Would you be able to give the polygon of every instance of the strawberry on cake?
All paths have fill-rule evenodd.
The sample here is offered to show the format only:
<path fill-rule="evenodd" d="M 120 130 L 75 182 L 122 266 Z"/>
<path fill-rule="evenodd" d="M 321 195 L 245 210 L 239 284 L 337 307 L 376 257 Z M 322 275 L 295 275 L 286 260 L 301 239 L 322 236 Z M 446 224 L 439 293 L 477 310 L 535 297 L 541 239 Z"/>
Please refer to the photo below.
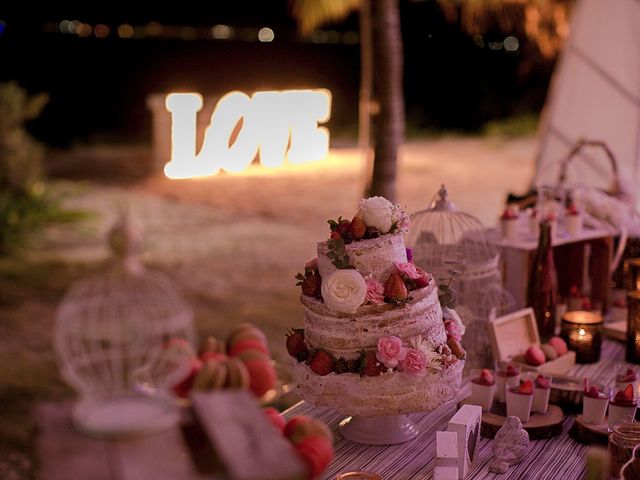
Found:
<path fill-rule="evenodd" d="M 318 406 L 331 406 L 348 415 L 363 416 L 395 415 L 419 411 L 429 411 L 454 398 L 460 385 L 465 353 L 460 341 L 465 328 L 450 304 L 441 305 L 438 297 L 439 289 L 432 276 L 413 263 L 404 245 L 403 234 L 408 228 L 408 217 L 402 209 L 382 197 L 373 197 L 361 201 L 356 215 L 350 220 L 341 218 L 329 221 L 329 238 L 317 245 L 317 257 L 306 263 L 304 273 L 297 274 L 304 314 L 304 329 L 292 330 L 287 338 L 287 350 L 294 360 L 294 378 L 302 398 Z"/>

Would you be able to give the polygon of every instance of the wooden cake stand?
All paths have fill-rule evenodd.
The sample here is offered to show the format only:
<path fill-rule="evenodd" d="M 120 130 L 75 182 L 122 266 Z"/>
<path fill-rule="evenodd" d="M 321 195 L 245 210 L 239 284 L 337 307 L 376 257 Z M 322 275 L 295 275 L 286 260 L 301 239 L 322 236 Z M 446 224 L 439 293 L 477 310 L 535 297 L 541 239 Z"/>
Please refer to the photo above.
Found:
<path fill-rule="evenodd" d="M 523 423 L 523 427 L 529 434 L 530 440 L 547 439 L 561 434 L 563 422 L 565 417 L 561 408 L 555 405 L 549 404 L 546 414 L 536 414 L 532 413 L 528 422 Z M 506 404 L 495 401 L 490 412 L 483 412 L 482 417 L 481 432 L 482 436 L 492 439 L 505 422 L 506 418 Z M 470 403 L 468 398 L 460 402 L 459 406 Z"/>
<path fill-rule="evenodd" d="M 584 421 L 582 414 L 575 416 L 575 420 L 570 432 L 571 437 L 583 444 L 597 444 L 608 445 L 609 430 L 606 416 L 603 423 L 599 424 L 591 424 Z"/>

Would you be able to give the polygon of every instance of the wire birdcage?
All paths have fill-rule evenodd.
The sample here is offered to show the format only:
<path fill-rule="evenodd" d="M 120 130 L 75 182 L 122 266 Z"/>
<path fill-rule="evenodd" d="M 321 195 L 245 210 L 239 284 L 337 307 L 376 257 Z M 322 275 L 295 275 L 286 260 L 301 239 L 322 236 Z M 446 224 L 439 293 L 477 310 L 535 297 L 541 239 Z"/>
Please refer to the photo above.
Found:
<path fill-rule="evenodd" d="M 412 249 L 414 262 L 421 267 L 434 275 L 438 284 L 449 284 L 457 292 L 458 312 L 467 330 L 463 341 L 467 354 L 466 369 L 487 366 L 491 364 L 489 340 L 486 331 L 486 322 L 494 315 L 501 315 L 514 310 L 515 303 L 511 295 L 503 288 L 498 266 L 500 257 L 497 247 L 488 241 L 485 234 L 485 228 L 477 218 L 467 213 L 458 211 L 450 200 L 445 186 L 443 185 L 427 209 L 414 213 L 411 219 L 411 226 L 406 239 L 407 246 Z"/>
<path fill-rule="evenodd" d="M 172 366 L 167 366 L 168 356 L 163 354 L 170 339 L 181 338 L 191 342 L 195 341 L 192 311 L 168 278 L 161 273 L 145 269 L 137 257 L 142 243 L 140 235 L 125 216 L 110 232 L 110 244 L 114 257 L 105 270 L 80 280 L 71 286 L 60 305 L 57 314 L 54 337 L 56 355 L 62 376 L 82 397 L 73 410 L 73 419 L 80 428 L 91 433 L 113 435 L 156 429 L 171 425 L 177 418 L 172 405 L 158 396 L 144 395 L 144 385 L 150 381 L 154 386 L 165 385 L 165 377 L 181 366 L 178 358 Z"/>

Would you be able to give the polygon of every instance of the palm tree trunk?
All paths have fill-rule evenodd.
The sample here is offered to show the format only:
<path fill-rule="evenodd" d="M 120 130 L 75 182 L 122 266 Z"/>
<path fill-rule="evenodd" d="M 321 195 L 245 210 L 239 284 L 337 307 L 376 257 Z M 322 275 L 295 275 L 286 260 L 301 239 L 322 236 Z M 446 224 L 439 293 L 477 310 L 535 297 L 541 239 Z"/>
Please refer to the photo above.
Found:
<path fill-rule="evenodd" d="M 371 141 L 371 101 L 373 86 L 373 57 L 371 15 L 370 0 L 361 0 L 359 11 L 360 53 L 360 81 L 359 104 L 359 124 L 358 143 L 359 149 L 364 160 L 364 169 L 366 181 L 366 192 L 370 191 L 373 165 L 373 160 L 370 149 Z"/>
<path fill-rule="evenodd" d="M 396 200 L 396 170 L 398 150 L 403 140 L 405 121 L 403 86 L 403 51 L 398 4 L 398 0 L 374 0 L 371 4 L 374 50 L 374 62 L 375 67 L 374 86 L 380 109 L 376 124 L 374 163 L 370 195 L 382 195 L 394 203 Z"/>

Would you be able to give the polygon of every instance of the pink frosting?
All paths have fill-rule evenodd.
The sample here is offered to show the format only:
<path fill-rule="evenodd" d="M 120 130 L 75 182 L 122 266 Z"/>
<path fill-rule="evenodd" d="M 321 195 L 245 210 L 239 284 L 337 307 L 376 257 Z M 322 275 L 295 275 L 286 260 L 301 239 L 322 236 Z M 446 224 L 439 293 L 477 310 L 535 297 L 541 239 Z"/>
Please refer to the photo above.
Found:
<path fill-rule="evenodd" d="M 400 338 L 393 336 L 383 336 L 378 341 L 378 349 L 376 353 L 376 359 L 389 368 L 394 368 L 398 366 L 401 361 L 405 360 L 408 350 L 402 346 L 402 341 Z"/>
<path fill-rule="evenodd" d="M 425 375 L 426 371 L 426 364 L 424 356 L 418 351 L 409 347 L 406 352 L 405 358 L 400 362 L 399 366 L 399 370 L 412 375 L 421 376 Z"/>
<path fill-rule="evenodd" d="M 380 305 L 384 303 L 384 286 L 374 278 L 369 277 L 365 279 L 367 288 L 365 298 L 369 303 L 373 304 Z"/>
<path fill-rule="evenodd" d="M 413 263 L 407 262 L 396 262 L 395 265 L 401 275 L 409 278 L 410 279 L 415 280 L 421 278 L 422 274 L 418 271 Z"/>

